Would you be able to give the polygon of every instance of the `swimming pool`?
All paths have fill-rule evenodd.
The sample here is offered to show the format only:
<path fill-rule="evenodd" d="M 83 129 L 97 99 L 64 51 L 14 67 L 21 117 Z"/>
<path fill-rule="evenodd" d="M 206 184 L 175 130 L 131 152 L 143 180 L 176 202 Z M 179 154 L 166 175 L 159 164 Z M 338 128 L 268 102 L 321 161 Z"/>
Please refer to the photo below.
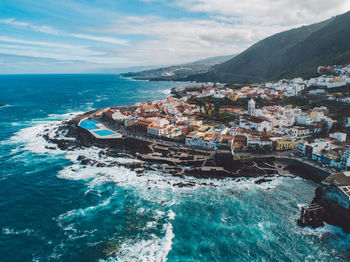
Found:
<path fill-rule="evenodd" d="M 109 130 L 100 130 L 96 131 L 93 131 L 94 133 L 100 136 L 116 135 L 117 135 L 116 133 Z"/>
<path fill-rule="evenodd" d="M 100 124 L 96 121 L 92 120 L 84 120 L 86 121 L 81 121 L 80 123 L 80 127 L 84 128 L 88 130 L 92 130 L 97 129 L 99 128 L 95 125 Z"/>

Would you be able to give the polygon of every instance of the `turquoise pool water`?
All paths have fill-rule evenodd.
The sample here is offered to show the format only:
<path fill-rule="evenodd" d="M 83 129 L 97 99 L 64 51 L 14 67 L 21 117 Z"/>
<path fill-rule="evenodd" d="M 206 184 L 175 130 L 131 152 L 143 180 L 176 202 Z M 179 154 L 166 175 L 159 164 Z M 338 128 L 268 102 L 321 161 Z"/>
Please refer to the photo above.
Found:
<path fill-rule="evenodd" d="M 98 123 L 97 121 L 91 120 L 84 120 L 86 121 L 81 121 L 80 123 L 80 127 L 84 128 L 88 130 L 92 130 L 97 129 L 99 128 L 96 126 Z"/>
<path fill-rule="evenodd" d="M 100 136 L 116 135 L 117 135 L 116 133 L 109 130 L 100 130 L 96 131 L 93 131 L 94 133 Z"/>

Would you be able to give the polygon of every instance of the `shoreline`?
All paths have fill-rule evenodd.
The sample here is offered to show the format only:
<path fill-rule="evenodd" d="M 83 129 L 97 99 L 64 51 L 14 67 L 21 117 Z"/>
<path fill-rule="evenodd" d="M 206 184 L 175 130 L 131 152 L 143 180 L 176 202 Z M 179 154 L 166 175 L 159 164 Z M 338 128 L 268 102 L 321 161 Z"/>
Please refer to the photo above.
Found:
<path fill-rule="evenodd" d="M 165 172 L 175 176 L 191 176 L 199 178 L 213 178 L 220 179 L 230 177 L 234 178 L 261 177 L 261 183 L 273 176 L 297 177 L 297 176 L 312 180 L 317 183 L 321 181 L 331 173 L 321 168 L 310 164 L 294 157 L 281 156 L 277 154 L 259 155 L 250 154 L 250 158 L 235 160 L 229 157 L 226 152 L 222 153 L 178 145 L 176 147 L 172 146 L 166 141 L 158 139 L 152 138 L 148 141 L 135 137 L 129 137 L 123 133 L 123 138 L 111 138 L 99 139 L 95 137 L 87 130 L 79 126 L 79 122 L 84 119 L 99 111 L 100 110 L 93 110 L 78 116 L 68 121 L 63 122 L 58 131 L 60 133 L 65 133 L 68 139 L 58 139 L 59 135 L 57 132 L 54 138 L 49 138 L 48 134 L 43 137 L 50 142 L 56 144 L 61 150 L 73 150 L 78 148 L 95 146 L 101 149 L 100 153 L 113 157 L 127 157 L 138 161 L 134 163 L 122 164 L 113 163 L 114 165 L 125 166 L 139 173 L 143 173 L 144 169 Z M 88 159 L 85 157 L 80 157 L 79 161 L 84 165 L 89 164 L 99 164 L 97 160 Z"/>

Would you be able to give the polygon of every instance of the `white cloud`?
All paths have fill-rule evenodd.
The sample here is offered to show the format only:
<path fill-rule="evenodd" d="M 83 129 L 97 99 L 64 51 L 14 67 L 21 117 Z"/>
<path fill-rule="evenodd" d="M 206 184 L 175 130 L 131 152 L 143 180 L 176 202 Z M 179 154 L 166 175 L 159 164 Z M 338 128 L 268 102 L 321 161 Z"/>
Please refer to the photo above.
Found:
<path fill-rule="evenodd" d="M 0 36 L 0 42 L 4 42 L 9 44 L 0 44 L 0 52 L 4 54 L 8 54 L 25 56 L 29 56 L 41 58 L 50 58 L 60 60 L 80 60 L 88 62 L 105 62 L 100 56 L 104 54 L 103 52 L 95 51 L 91 50 L 85 46 L 68 44 L 55 43 L 51 42 L 39 41 L 32 41 L 8 37 L 4 36 Z"/>
<path fill-rule="evenodd" d="M 59 37 L 59 43 L 52 41 L 33 41 L 0 36 L 0 41 L 8 44 L 0 44 L 0 52 L 18 55 L 65 60 L 80 60 L 90 63 L 113 64 L 117 66 L 150 65 L 168 65 L 182 63 L 213 56 L 237 54 L 256 42 L 270 35 L 292 28 L 321 21 L 336 15 L 346 12 L 350 9 L 350 1 L 328 0 L 208 0 L 178 0 L 173 2 L 158 0 L 142 0 L 146 2 L 161 2 L 186 11 L 181 18 L 170 18 L 153 15 L 136 16 L 130 15 L 118 15 L 118 20 L 112 21 L 106 20 L 116 16 L 109 15 L 99 26 L 81 28 L 76 32 L 65 31 L 46 25 L 38 25 L 14 19 L 0 19 L 0 23 L 17 28 L 38 32 Z M 73 43 L 77 42 L 82 43 L 81 39 L 89 40 L 83 45 Z M 187 12 L 192 12 L 192 15 L 185 18 Z"/>
<path fill-rule="evenodd" d="M 211 56 L 237 54 L 256 42 L 273 34 L 289 29 L 322 21 L 331 17 L 345 12 L 350 9 L 350 1 L 326 0 L 248 0 L 177 0 L 170 4 L 184 9 L 189 12 L 200 13 L 208 15 L 205 19 L 193 18 L 169 19 L 153 16 L 146 16 L 142 17 L 128 16 L 98 30 L 107 34 L 114 34 L 121 35 L 126 34 L 143 35 L 147 39 L 135 43 L 125 49 L 130 58 L 137 57 L 146 63 L 169 64 L 180 63 Z"/>
<path fill-rule="evenodd" d="M 129 44 L 127 40 L 110 37 L 98 36 L 88 35 L 80 33 L 71 33 L 63 32 L 54 28 L 49 26 L 43 25 L 38 26 L 28 22 L 18 21 L 13 18 L 9 18 L 11 19 L 4 19 L 0 20 L 0 23 L 17 27 L 28 30 L 34 31 L 51 35 L 54 35 L 68 37 L 72 37 L 82 39 L 86 39 L 95 41 L 100 42 L 110 43 L 111 44 L 125 45 Z"/>
<path fill-rule="evenodd" d="M 59 31 L 49 26 L 40 26 L 29 23 L 28 22 L 18 21 L 13 18 L 9 18 L 11 19 L 4 19 L 0 20 L 0 23 L 10 25 L 17 27 L 23 28 L 43 33 L 54 35 L 58 35 L 59 33 Z"/>
<path fill-rule="evenodd" d="M 328 0 L 243 0 L 177 0 L 175 4 L 189 11 L 196 12 L 202 12 L 214 15 L 220 15 L 245 23 L 268 24 L 273 25 L 273 24 L 293 26 L 312 23 L 326 19 L 332 16 L 347 12 L 350 8 L 350 1 Z"/>
<path fill-rule="evenodd" d="M 126 34 L 143 35 L 145 39 L 135 42 L 131 45 L 122 49 L 112 49 L 109 51 L 110 55 L 126 56 L 132 59 L 143 60 L 142 64 L 163 64 L 161 65 L 182 63 L 212 56 L 237 54 L 255 42 L 265 37 L 283 30 L 288 27 L 277 26 L 273 27 L 261 25 L 257 25 L 235 24 L 222 22 L 211 19 L 176 19 L 171 20 L 153 16 L 141 17 L 135 17 L 129 16 L 114 22 L 114 23 L 103 28 L 93 29 L 106 34 L 114 34 L 121 35 Z"/>
<path fill-rule="evenodd" d="M 21 44 L 33 45 L 37 45 L 41 46 L 50 47 L 65 48 L 67 49 L 76 47 L 75 45 L 65 44 L 55 43 L 51 42 L 39 41 L 33 41 L 20 39 L 9 37 L 4 36 L 0 36 L 0 41 L 5 42 Z"/>
<path fill-rule="evenodd" d="M 113 44 L 124 45 L 128 45 L 129 42 L 127 40 L 119 39 L 111 37 L 102 37 L 89 35 L 83 34 L 71 34 L 72 37 L 76 37 L 76 38 L 92 40 L 102 42 Z"/>

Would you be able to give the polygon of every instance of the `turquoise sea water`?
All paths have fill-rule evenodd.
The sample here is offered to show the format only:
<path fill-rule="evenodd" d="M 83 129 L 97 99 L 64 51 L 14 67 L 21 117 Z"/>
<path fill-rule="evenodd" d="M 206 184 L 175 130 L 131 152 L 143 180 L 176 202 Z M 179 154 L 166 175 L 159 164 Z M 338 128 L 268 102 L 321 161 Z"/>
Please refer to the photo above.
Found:
<path fill-rule="evenodd" d="M 350 261 L 350 237 L 338 228 L 328 225 L 320 229 L 300 228 L 296 225 L 300 205 L 310 203 L 317 184 L 300 178 L 274 178 L 272 182 L 256 185 L 253 180 L 201 180 L 190 178 L 185 179 L 197 184 L 193 187 L 180 188 L 175 185 L 182 179 L 159 173 L 151 172 L 142 177 L 125 168 L 113 167 L 80 166 L 76 158 L 80 155 L 85 155 L 103 162 L 113 161 L 108 158 L 102 158 L 94 148 L 65 152 L 53 149 L 40 135 L 44 132 L 49 133 L 64 119 L 70 118 L 79 112 L 114 105 L 121 105 L 167 97 L 170 88 L 179 84 L 167 82 L 156 83 L 123 79 L 110 75 L 48 75 L 40 76 L 31 75 L 27 76 L 0 76 L 0 103 L 9 105 L 0 109 L 0 261 Z M 132 160 L 119 158 L 120 163 Z"/>

